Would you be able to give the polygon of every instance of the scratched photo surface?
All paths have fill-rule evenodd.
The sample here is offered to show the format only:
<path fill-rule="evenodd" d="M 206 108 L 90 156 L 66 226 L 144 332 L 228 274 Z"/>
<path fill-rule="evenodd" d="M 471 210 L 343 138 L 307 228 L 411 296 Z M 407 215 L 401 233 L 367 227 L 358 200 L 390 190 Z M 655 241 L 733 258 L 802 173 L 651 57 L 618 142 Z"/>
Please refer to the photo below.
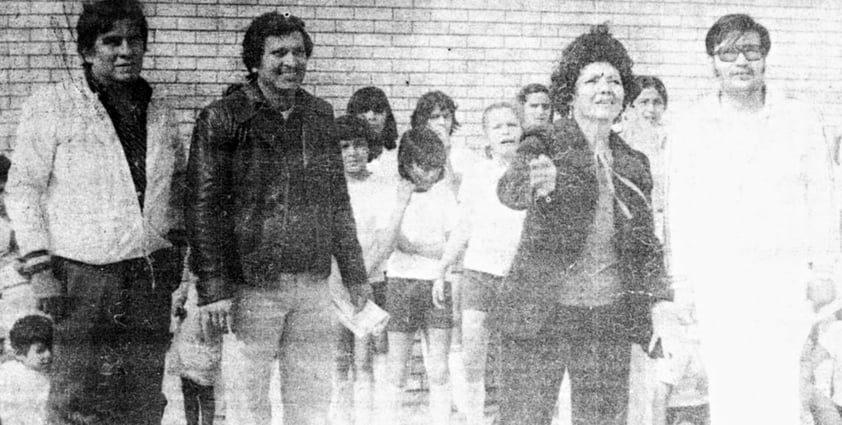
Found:
<path fill-rule="evenodd" d="M 301 67 L 301 88 L 335 116 L 356 115 L 369 126 L 382 109 L 349 111 L 349 100 L 360 89 L 374 85 L 386 96 L 396 131 L 392 143 L 403 143 L 422 95 L 441 90 L 455 105 L 436 104 L 421 123 L 446 144 L 446 165 L 428 193 L 412 192 L 412 199 L 435 199 L 446 185 L 448 205 L 427 200 L 436 208 L 408 207 L 403 220 L 423 221 L 452 214 L 433 230 L 412 233 L 397 223 L 396 250 L 413 238 L 438 247 L 420 255 L 433 270 L 446 255 L 446 242 L 467 222 L 498 223 L 478 239 L 490 241 L 515 240 L 507 261 L 523 261 L 524 245 L 567 244 L 563 227 L 533 227 L 542 214 L 583 211 L 580 189 L 530 192 L 515 231 L 487 217 L 481 194 L 460 192 L 490 158 L 503 158 L 507 141 L 554 144 L 564 125 L 580 119 L 567 105 L 588 106 L 580 81 L 572 81 L 577 100 L 559 101 L 556 74 L 566 46 L 599 24 L 626 48 L 634 75 L 656 76 L 663 89 L 643 83 L 633 94 L 624 80 L 612 99 L 618 102 L 610 137 L 630 145 L 625 157 L 612 142 L 613 158 L 587 157 L 593 187 L 610 187 L 610 218 L 634 226 L 642 214 L 652 236 L 642 245 L 651 246 L 665 266 L 657 272 L 675 298 L 659 312 L 668 324 L 654 338 L 628 343 L 620 367 L 565 340 L 575 327 L 556 306 L 571 295 L 551 284 L 507 300 L 500 291 L 495 305 L 524 314 L 535 332 L 512 337 L 514 323 L 501 323 L 466 305 L 477 301 L 463 291 L 475 281 L 460 255 L 450 266 L 440 293 L 434 284 L 426 302 L 433 312 L 446 297 L 452 314 L 431 332 L 395 332 L 388 324 L 389 344 L 366 344 L 374 366 L 353 364 L 367 350 L 342 346 L 337 317 L 311 316 L 332 324 L 325 350 L 305 367 L 330 382 L 323 394 L 308 396 L 329 408 L 325 424 L 428 424 L 443 420 L 432 411 L 448 403 L 450 424 L 504 423 L 501 406 L 507 394 L 506 370 L 525 377 L 533 359 L 517 350 L 559 346 L 557 355 L 543 351 L 549 370 L 519 402 L 537 407 L 516 423 L 588 424 L 596 419 L 576 418 L 575 404 L 595 411 L 614 408 L 575 402 L 577 392 L 626 392 L 609 383 L 570 379 L 582 369 L 615 368 L 628 376 L 627 404 L 612 419 L 632 425 L 694 423 L 699 417 L 723 425 L 728 417 L 769 423 L 842 424 L 842 364 L 842 274 L 837 263 L 840 256 L 839 145 L 842 140 L 842 2 L 830 0 L 139 0 L 149 28 L 140 76 L 151 85 L 153 102 L 168 105 L 173 155 L 189 155 L 200 112 L 260 69 L 247 69 L 243 60 L 243 37 L 252 20 L 269 11 L 298 16 L 312 39 L 312 52 Z M 41 114 L 24 114 L 25 102 L 57 83 L 85 84 L 82 56 L 78 53 L 76 27 L 84 1 L 0 1 L 0 154 L 12 160 L 12 173 L 0 158 L 0 176 L 18 188 L 26 185 L 16 154 L 45 167 L 40 195 L 47 199 L 63 176 L 104 175 L 85 159 L 100 155 L 90 147 L 70 162 L 76 170 L 50 171 L 62 158 L 36 148 L 16 152 L 18 139 L 51 127 L 55 146 L 68 141 L 74 131 L 100 132 L 102 126 L 54 128 L 56 123 L 26 121 Z M 206 335 L 194 271 L 185 265 L 181 285 L 172 284 L 174 302 L 163 298 L 143 311 L 171 310 L 161 391 L 167 399 L 160 424 L 185 423 L 184 369 L 197 368 L 200 383 L 217 424 L 284 424 L 283 349 L 271 352 L 270 380 L 254 379 L 255 367 L 246 367 L 250 347 L 231 328 L 234 315 L 255 307 L 236 303 L 230 317 Z M 16 321 L 41 307 L 30 277 L 40 271 L 24 227 L 39 223 L 46 238 L 38 249 L 48 260 L 61 237 L 47 224 L 56 210 L 18 220 L 25 208 L 12 205 L 0 213 L 0 334 L 3 362 L 26 364 L 26 355 L 15 350 L 10 333 Z M 342 160 L 363 258 L 392 217 L 399 179 L 420 174 L 398 170 L 399 149 L 386 147 L 367 167 L 383 184 L 354 188 L 349 160 L 364 168 L 368 154 L 357 154 L 344 142 L 330 151 L 337 171 Z M 747 14 L 768 31 L 769 48 L 759 36 L 721 37 L 708 52 L 705 37 L 718 19 L 727 14 Z M 0 366 L 0 421 L 16 391 L 35 413 L 46 402 L 49 380 L 25 379 L 26 385 L 13 387 Z M 496 179 L 520 166 L 521 185 L 529 191 L 542 163 L 513 148 L 486 194 L 499 204 Z M 530 83 L 546 86 L 555 130 L 526 126 L 532 97 L 518 96 Z M 332 273 L 311 296 L 337 312 L 353 301 L 333 260 Z M 617 244 L 607 260 L 592 252 L 600 214 L 581 228 L 584 263 L 607 261 L 610 268 L 626 254 Z M 544 255 L 546 270 L 569 262 L 567 273 L 593 277 L 581 262 Z M 477 318 L 480 313 L 485 356 L 477 373 L 474 348 Z M 564 182 L 565 151 L 549 158 L 553 181 Z M 406 349 L 403 376 L 395 379 L 395 366 L 386 347 Z M 109 183 L 78 180 L 76 197 Z M 517 280 L 504 265 L 495 285 L 509 288 Z M 488 122 L 504 126 L 511 120 L 519 130 L 496 137 Z M 244 273 L 260 273 L 273 267 L 253 257 Z M 184 172 L 188 158 L 171 159 L 165 151 L 162 163 Z M 651 289 L 624 289 L 622 294 L 657 300 Z M 377 273 L 389 275 L 396 260 L 386 252 Z M 600 336 L 608 313 L 587 315 Z M 115 213 L 84 204 L 75 210 L 105 217 Z M 307 199 L 324 199 L 312 186 L 292 191 Z M 276 346 L 294 347 L 297 333 L 276 338 Z M 452 113 L 443 131 L 432 123 L 444 111 Z M 95 254 L 82 252 L 71 259 L 85 266 Z M 257 136 L 263 143 L 287 139 L 275 133 Z M 119 229 L 90 228 L 93 233 L 123 235 Z M 605 241 L 627 234 L 617 224 Z M 73 363 L 53 354 L 53 368 Z M 257 332 L 281 335 L 293 325 Z M 520 235 L 520 228 L 556 233 Z M 503 112 L 485 109 L 504 101 Z M 268 401 L 249 397 L 264 390 Z"/>

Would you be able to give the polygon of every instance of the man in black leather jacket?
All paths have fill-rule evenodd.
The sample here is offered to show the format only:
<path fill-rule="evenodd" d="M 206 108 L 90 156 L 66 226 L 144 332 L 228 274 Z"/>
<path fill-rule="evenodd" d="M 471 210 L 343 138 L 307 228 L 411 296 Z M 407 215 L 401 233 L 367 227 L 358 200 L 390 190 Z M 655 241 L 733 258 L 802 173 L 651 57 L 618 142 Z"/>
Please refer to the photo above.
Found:
<path fill-rule="evenodd" d="M 285 424 L 324 423 L 329 403 L 332 357 L 331 298 L 326 278 L 331 270 L 331 257 L 336 259 L 343 282 L 357 305 L 362 305 L 371 293 L 353 219 L 330 105 L 300 88 L 314 46 L 299 17 L 272 12 L 257 17 L 247 29 L 243 43 L 243 60 L 249 73 L 247 84 L 230 89 L 223 98 L 202 110 L 194 130 L 188 167 L 187 223 L 191 250 L 191 267 L 198 276 L 199 305 L 206 333 L 220 330 L 229 324 L 243 344 L 243 385 L 255 423 L 270 423 L 268 396 L 270 367 L 276 356 L 280 359 Z"/>

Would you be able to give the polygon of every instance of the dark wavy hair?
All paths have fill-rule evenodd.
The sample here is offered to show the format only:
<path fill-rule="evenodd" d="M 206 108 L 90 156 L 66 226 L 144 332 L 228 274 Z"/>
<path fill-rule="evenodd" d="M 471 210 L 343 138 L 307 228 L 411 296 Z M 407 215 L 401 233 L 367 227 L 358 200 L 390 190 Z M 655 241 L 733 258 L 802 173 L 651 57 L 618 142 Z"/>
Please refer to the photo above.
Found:
<path fill-rule="evenodd" d="M 397 147 L 396 143 L 398 136 L 396 121 L 387 97 L 383 90 L 372 86 L 368 86 L 360 89 L 353 93 L 347 104 L 346 111 L 347 114 L 356 115 L 365 113 L 370 110 L 376 113 L 386 113 L 386 121 L 383 131 L 375 141 L 375 144 L 369 146 L 371 159 L 378 157 L 384 148 L 391 151 Z"/>
<path fill-rule="evenodd" d="M 730 14 L 723 16 L 717 20 L 709 30 L 705 38 L 705 45 L 707 54 L 712 57 L 715 53 L 715 48 L 725 40 L 730 34 L 735 32 L 740 35 L 750 32 L 755 32 L 759 34 L 761 45 L 761 49 L 765 57 L 769 53 L 771 46 L 770 36 L 768 30 L 748 15 L 744 14 Z"/>
<path fill-rule="evenodd" d="M 398 149 L 398 171 L 400 176 L 405 179 L 414 182 L 409 174 L 408 169 L 414 164 L 424 170 L 444 169 L 447 160 L 447 156 L 444 145 L 436 133 L 432 130 L 424 126 L 412 128 L 404 133 L 401 138 Z M 444 176 L 443 171 L 438 180 L 439 182 Z"/>
<path fill-rule="evenodd" d="M 337 118 L 335 121 L 337 131 L 336 135 L 337 141 L 364 139 L 370 151 L 372 144 L 376 144 L 376 137 L 369 127 L 366 121 L 354 115 L 347 114 Z M 374 159 L 369 155 L 368 162 Z"/>
<path fill-rule="evenodd" d="M 658 77 L 649 75 L 638 75 L 633 78 L 633 88 L 631 92 L 626 94 L 629 100 L 628 103 L 633 103 L 644 90 L 648 88 L 654 88 L 663 100 L 665 109 L 667 107 L 668 101 L 667 91 L 664 84 Z"/>
<path fill-rule="evenodd" d="M 532 83 L 523 87 L 519 92 L 516 98 L 520 104 L 525 103 L 528 95 L 536 93 L 544 93 L 550 96 L 550 91 L 545 85 L 537 83 Z"/>
<path fill-rule="evenodd" d="M 305 53 L 308 58 L 312 55 L 313 47 L 313 41 L 305 29 L 305 23 L 296 16 L 288 13 L 280 14 L 276 12 L 270 12 L 259 16 L 252 21 L 246 31 L 242 44 L 242 59 L 251 80 L 254 78 L 252 69 L 260 66 L 264 50 L 266 37 L 274 36 L 279 37 L 288 35 L 300 31 L 304 41 Z"/>
<path fill-rule="evenodd" d="M 455 113 L 458 107 L 451 97 L 440 91 L 431 91 L 421 96 L 418 101 L 416 107 L 411 116 L 411 128 L 421 128 L 426 125 L 432 113 L 437 107 L 442 110 L 448 110 L 453 117 L 453 122 L 451 130 L 451 135 L 460 125 L 456 118 Z"/>
<path fill-rule="evenodd" d="M 619 72 L 625 93 L 630 93 L 633 89 L 633 75 L 632 70 L 633 62 L 622 43 L 612 36 L 607 25 L 602 24 L 594 26 L 586 33 L 579 36 L 564 48 L 559 62 L 551 77 L 551 85 L 550 89 L 553 106 L 562 116 L 566 116 L 570 109 L 570 103 L 574 98 L 576 87 L 576 82 L 583 68 L 593 63 L 600 62 L 606 62 L 613 66 Z M 629 96 L 624 96 L 624 106 L 628 104 Z"/>
<path fill-rule="evenodd" d="M 149 27 L 141 5 L 137 0 L 101 0 L 95 2 L 83 4 L 83 9 L 76 25 L 77 39 L 77 52 L 82 56 L 92 51 L 99 35 L 104 34 L 112 30 L 115 23 L 121 20 L 128 20 L 139 29 L 144 43 L 144 52 L 147 48 Z"/>
<path fill-rule="evenodd" d="M 39 343 L 44 344 L 47 348 L 52 349 L 53 345 L 53 321 L 44 315 L 34 314 L 22 317 L 15 322 L 9 334 L 11 345 L 16 354 L 21 355 L 26 354 L 32 344 Z"/>

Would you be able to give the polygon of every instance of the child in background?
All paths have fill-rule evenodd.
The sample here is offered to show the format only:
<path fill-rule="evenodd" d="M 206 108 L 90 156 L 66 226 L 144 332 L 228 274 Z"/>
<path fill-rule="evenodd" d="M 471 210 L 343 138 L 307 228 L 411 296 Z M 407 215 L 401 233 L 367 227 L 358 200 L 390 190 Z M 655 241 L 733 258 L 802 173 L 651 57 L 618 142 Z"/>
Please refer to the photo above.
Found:
<path fill-rule="evenodd" d="M 484 425 L 485 376 L 489 337 L 485 319 L 496 302 L 496 291 L 508 271 L 517 248 L 526 211 L 512 210 L 500 203 L 497 197 L 497 182 L 507 169 L 519 144 L 522 132 L 517 107 L 508 103 L 495 103 L 484 110 L 482 122 L 487 142 L 489 160 L 479 162 L 465 172 L 459 194 L 459 218 L 457 228 L 450 238 L 437 270 L 439 280 L 444 282 L 446 271 L 465 253 L 461 283 L 462 299 L 462 350 L 467 390 L 465 412 L 468 425 Z"/>
<path fill-rule="evenodd" d="M 683 303 L 677 302 L 673 311 L 678 325 L 670 339 L 672 346 L 666 357 L 656 358 L 656 371 L 657 379 L 653 404 L 653 425 L 709 425 L 708 386 L 704 367 L 700 353 L 700 344 L 696 320 L 691 303 Z"/>
<path fill-rule="evenodd" d="M 51 355 L 53 343 L 53 325 L 51 320 L 43 315 L 27 315 L 16 321 L 10 332 L 11 344 L 15 358 L 0 365 L 0 423 L 7 425 L 41 425 L 46 423 L 46 405 L 50 389 L 50 384 L 47 375 L 51 362 Z"/>
<path fill-rule="evenodd" d="M 346 115 L 336 119 L 337 135 L 341 149 L 348 191 L 356 225 L 357 237 L 361 246 L 373 292 L 373 301 L 382 308 L 386 306 L 385 252 L 378 255 L 375 248 L 376 233 L 387 226 L 390 201 L 387 197 L 393 192 L 394 188 L 368 171 L 367 166 L 372 157 L 369 153 L 369 146 L 376 139 L 365 121 L 355 116 Z M 338 349 L 331 417 L 337 425 L 352 422 L 350 405 L 354 406 L 354 422 L 358 424 L 371 424 L 374 403 L 376 383 L 385 379 L 387 342 L 385 333 L 360 339 L 341 324 L 337 324 L 337 337 Z M 334 268 L 330 279 L 339 279 L 338 269 Z"/>
<path fill-rule="evenodd" d="M 525 85 L 517 95 L 517 102 L 521 105 L 522 111 L 523 127 L 528 128 L 537 125 L 553 124 L 553 110 L 550 98 L 549 90 L 546 86 L 536 83 Z"/>
<path fill-rule="evenodd" d="M 390 169 L 391 175 L 395 173 L 397 163 L 395 150 L 398 136 L 396 121 L 386 94 L 378 87 L 368 86 L 354 92 L 348 102 L 346 109 L 346 114 L 358 117 L 367 123 L 373 137 L 368 144 L 369 161 L 380 159 L 382 153 L 387 153 L 389 158 L 370 165 L 378 165 L 383 164 Z"/>
<path fill-rule="evenodd" d="M 837 290 L 834 281 L 818 279 L 808 283 L 807 294 L 813 309 L 817 322 L 813 327 L 807 340 L 802 357 L 802 422 L 806 424 L 825 425 L 842 425 L 842 320 L 840 320 L 840 303 L 837 299 Z"/>
<path fill-rule="evenodd" d="M 449 387 L 448 357 L 453 319 L 449 282 L 439 280 L 438 265 L 455 221 L 456 201 L 452 186 L 445 179 L 446 155 L 445 146 L 434 131 L 422 126 L 407 131 L 400 141 L 398 157 L 400 176 L 415 185 L 408 206 L 398 201 L 393 216 L 401 216 L 403 220 L 390 220 L 397 229 L 394 241 L 395 248 L 388 260 L 387 310 L 391 316 L 387 327 L 389 348 L 388 359 L 389 366 L 388 407 L 391 417 L 386 419 L 386 423 L 404 423 L 397 416 L 401 410 L 400 395 L 415 334 L 421 330 L 427 345 L 425 366 L 429 381 L 430 409 L 433 424 L 444 425 L 450 423 L 451 395 Z M 391 241 L 380 241 L 381 246 L 392 245 Z"/>
<path fill-rule="evenodd" d="M 213 425 L 216 408 L 215 385 L 221 373 L 222 335 L 212 327 L 208 334 L 204 334 L 197 305 L 197 295 L 195 285 L 197 278 L 190 272 L 173 295 L 173 315 L 178 320 L 174 322 L 175 330 L 173 342 L 170 370 L 180 377 L 183 397 L 185 418 L 187 425 Z"/>

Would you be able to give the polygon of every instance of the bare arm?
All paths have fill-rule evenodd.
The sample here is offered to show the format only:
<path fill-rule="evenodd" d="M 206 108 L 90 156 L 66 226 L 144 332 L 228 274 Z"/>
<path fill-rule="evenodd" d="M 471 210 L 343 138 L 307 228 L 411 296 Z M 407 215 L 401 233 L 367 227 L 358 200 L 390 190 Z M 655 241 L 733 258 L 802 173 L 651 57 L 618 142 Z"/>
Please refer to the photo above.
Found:
<path fill-rule="evenodd" d="M 386 260 L 393 250 L 396 244 L 397 237 L 404 215 L 412 194 L 415 188 L 414 184 L 402 178 L 398 184 L 397 188 L 396 201 L 389 216 L 387 223 L 384 227 L 376 232 L 375 239 L 373 246 L 365 255 L 365 263 L 369 274 L 374 270 L 378 268 L 381 263 Z"/>

